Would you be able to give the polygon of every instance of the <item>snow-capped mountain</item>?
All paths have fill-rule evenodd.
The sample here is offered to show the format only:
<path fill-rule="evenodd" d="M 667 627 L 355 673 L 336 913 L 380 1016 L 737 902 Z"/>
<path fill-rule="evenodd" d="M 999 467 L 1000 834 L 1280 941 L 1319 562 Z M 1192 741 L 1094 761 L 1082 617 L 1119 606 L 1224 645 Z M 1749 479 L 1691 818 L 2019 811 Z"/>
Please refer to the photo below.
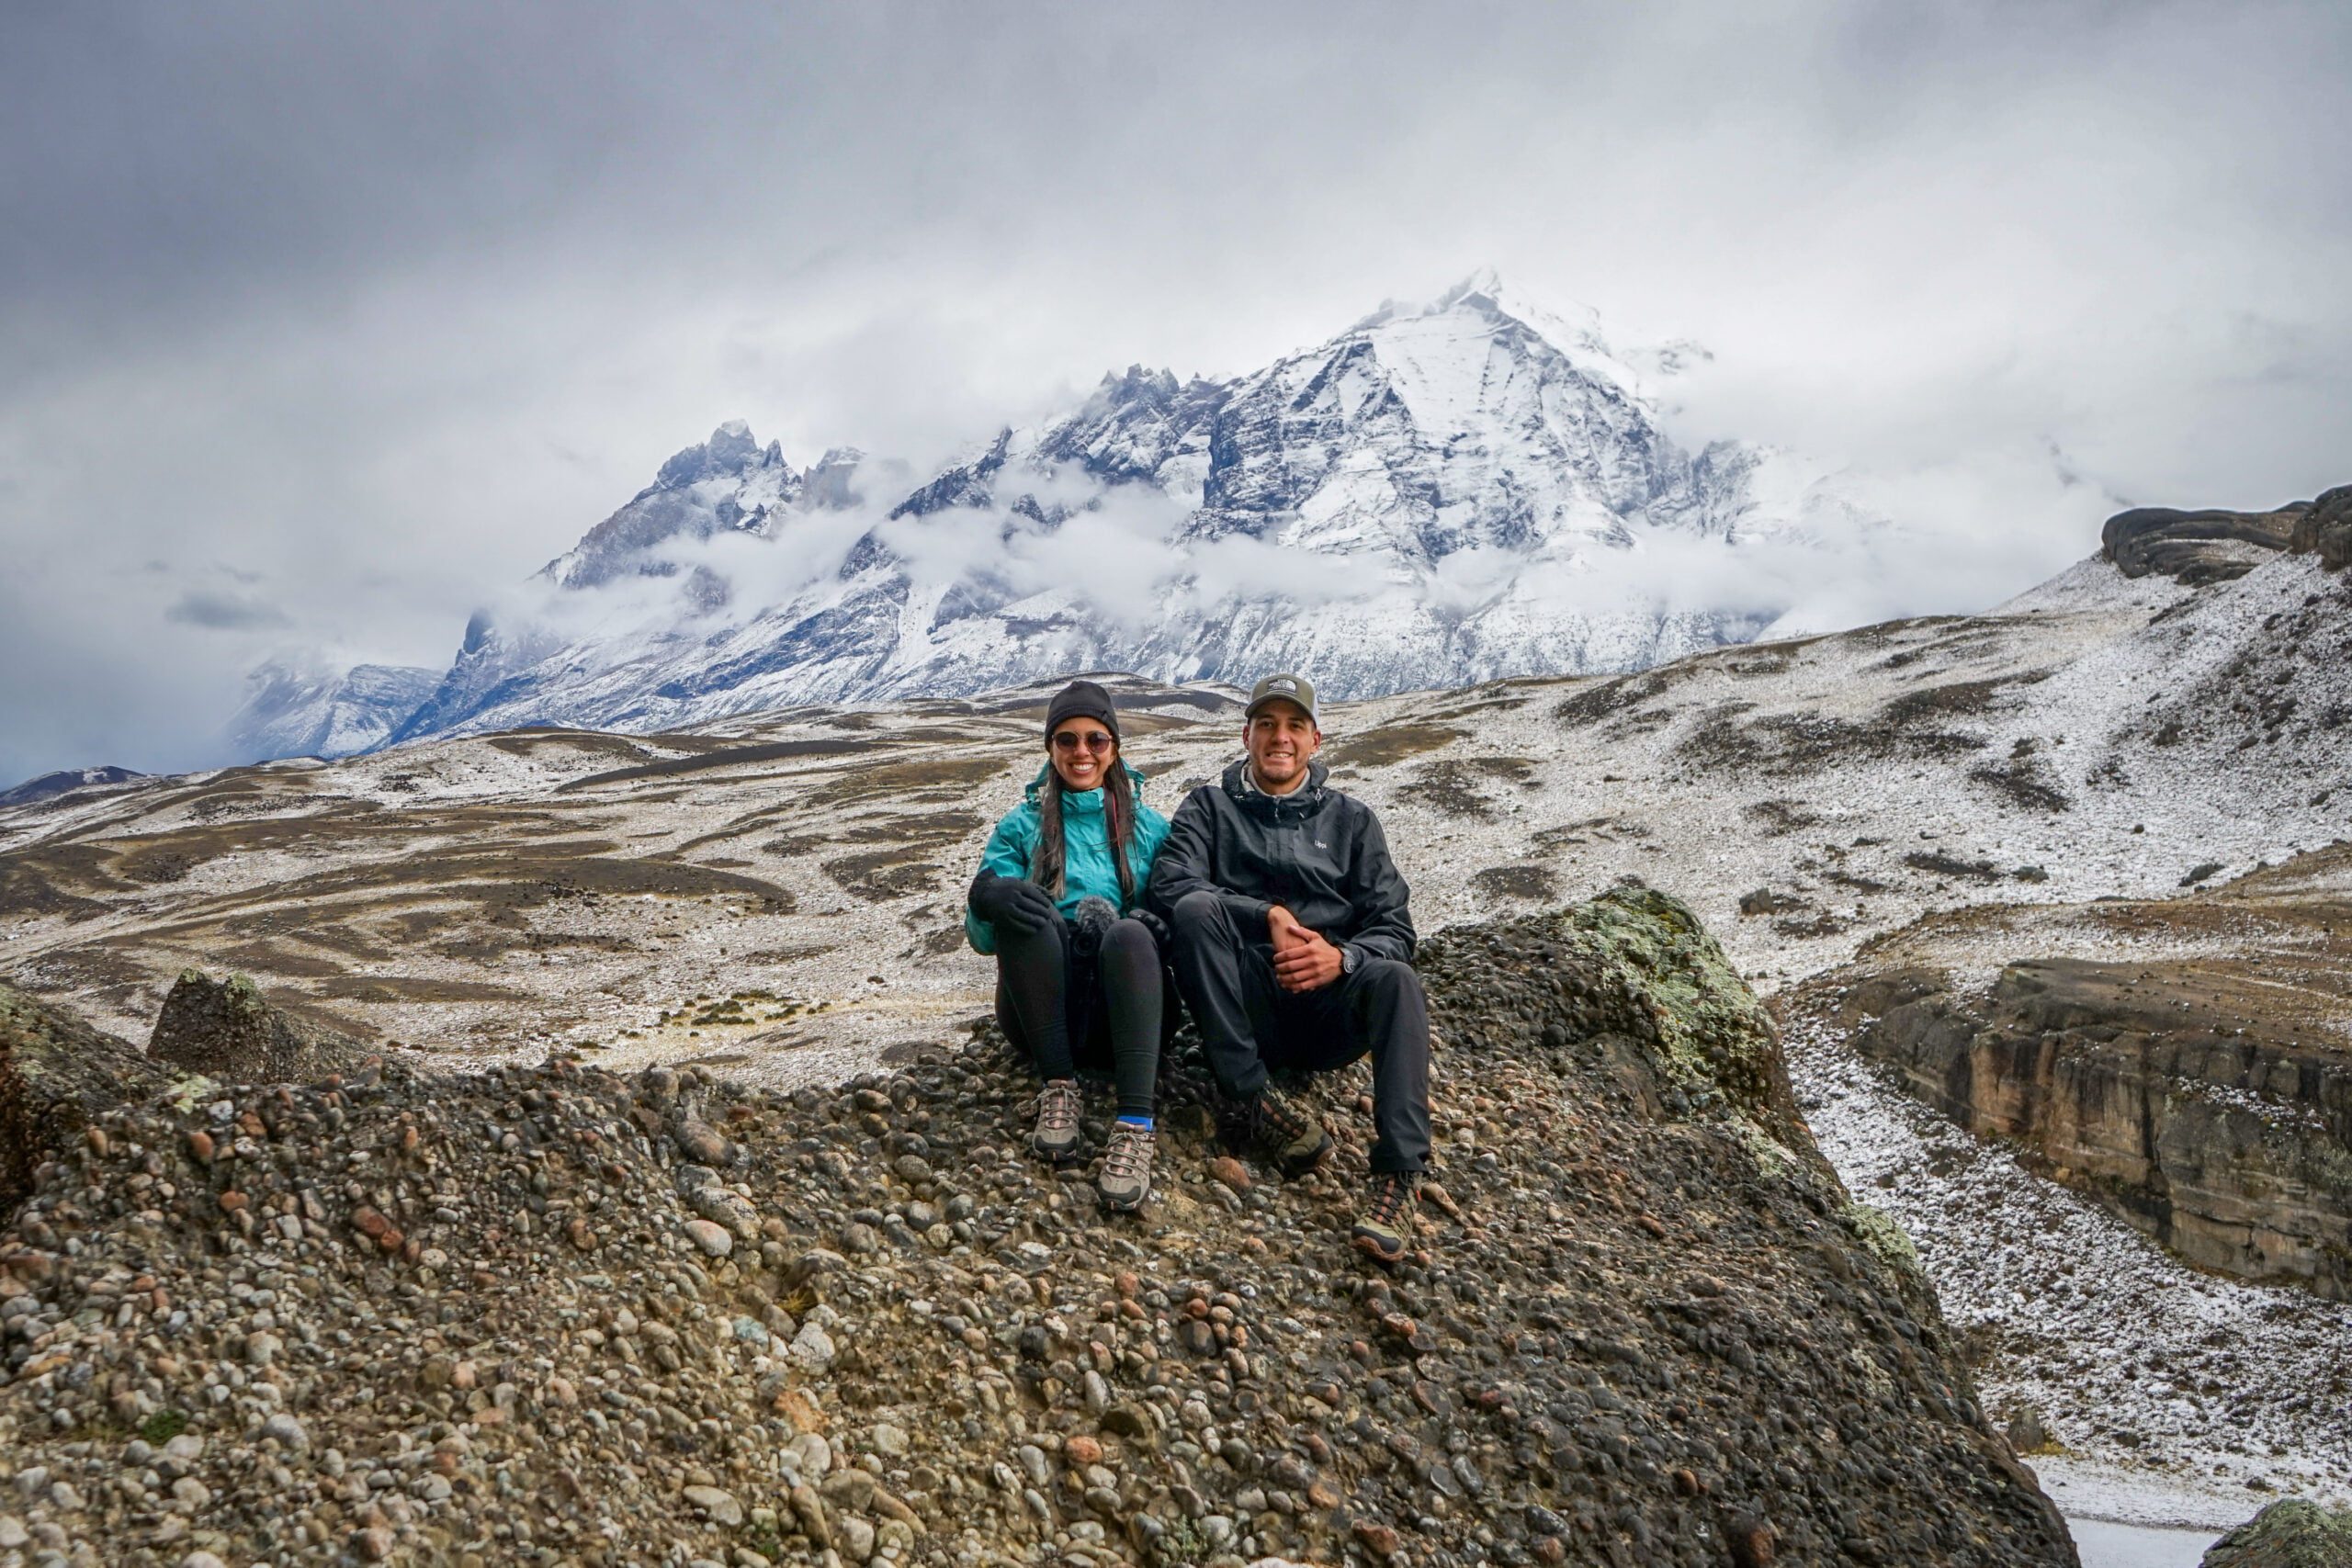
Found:
<path fill-rule="evenodd" d="M 1333 695 L 1361 695 L 1520 674 L 1628 670 L 1763 631 L 1786 609 L 1736 570 L 1740 551 L 1851 538 L 1879 525 L 1820 467 L 1774 448 L 1719 441 L 1691 454 L 1665 430 L 1654 386 L 1703 351 L 1686 344 L 1619 351 L 1590 313 L 1560 314 L 1527 301 L 1482 273 L 1423 307 L 1385 306 L 1328 342 L 1229 381 L 1189 380 L 1138 367 L 1111 377 L 1072 414 L 1034 429 L 1007 429 L 894 502 L 844 453 L 801 474 L 736 423 L 665 465 L 658 480 L 542 573 L 553 595 L 539 615 L 478 617 L 441 688 L 393 735 L 396 740 L 543 721 L 643 728 L 798 702 L 967 694 L 1076 670 L 1125 669 L 1164 680 L 1248 680 L 1272 667 L 1309 670 Z M 1695 549 L 1723 562 L 1736 591 L 1662 592 L 1674 562 Z M 756 596 L 732 581 L 750 556 L 714 547 L 729 533 L 778 552 Z"/>
<path fill-rule="evenodd" d="M 305 756 L 330 758 L 356 754 L 380 745 L 440 685 L 440 673 L 425 668 L 360 664 L 338 672 L 300 661 L 271 660 L 248 674 L 246 701 L 228 725 L 229 736 L 251 761 Z"/>

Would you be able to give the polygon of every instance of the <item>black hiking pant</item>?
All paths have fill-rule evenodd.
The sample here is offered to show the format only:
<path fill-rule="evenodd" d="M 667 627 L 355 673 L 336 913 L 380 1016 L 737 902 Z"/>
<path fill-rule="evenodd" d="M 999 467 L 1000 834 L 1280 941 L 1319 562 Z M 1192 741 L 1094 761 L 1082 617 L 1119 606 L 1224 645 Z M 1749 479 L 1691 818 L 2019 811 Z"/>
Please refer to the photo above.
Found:
<path fill-rule="evenodd" d="M 1125 918 L 1109 925 L 1096 954 L 1082 957 L 1076 950 L 1071 922 L 1057 919 L 1039 931 L 1018 931 L 1004 923 L 996 927 L 999 969 L 995 1011 L 1010 1040 L 1029 1054 L 1042 1079 L 1075 1078 L 1080 1065 L 1111 1071 L 1120 1115 L 1152 1116 L 1165 1016 L 1164 978 L 1157 945 L 1148 929 L 1138 920 Z"/>
<path fill-rule="evenodd" d="M 1176 901 L 1170 918 L 1177 984 L 1201 1033 L 1213 1071 L 1226 1095 L 1246 1100 L 1263 1089 L 1271 1070 L 1325 1073 L 1372 1055 L 1376 1140 L 1369 1163 L 1375 1173 L 1419 1173 L 1427 1164 L 1430 1145 L 1429 1101 L 1430 1046 L 1426 1000 L 1418 976 L 1408 963 L 1372 957 L 1321 988 L 1299 994 L 1283 990 L 1275 979 L 1270 935 L 1239 930 L 1223 898 L 1197 891 Z"/>

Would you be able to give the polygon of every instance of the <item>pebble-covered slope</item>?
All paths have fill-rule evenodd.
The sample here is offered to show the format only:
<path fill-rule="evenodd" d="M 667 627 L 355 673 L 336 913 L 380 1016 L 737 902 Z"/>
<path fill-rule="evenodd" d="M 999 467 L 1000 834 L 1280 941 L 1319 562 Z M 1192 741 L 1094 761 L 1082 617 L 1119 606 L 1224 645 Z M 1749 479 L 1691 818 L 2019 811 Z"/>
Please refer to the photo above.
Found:
<path fill-rule="evenodd" d="M 657 1067 L 629 1080 L 563 1061 L 441 1079 L 373 1068 L 331 1087 L 224 1088 L 107 1112 L 0 1238 L 0 1445 L 16 1474 L 0 1498 L 0 1551 L 107 1564 L 287 1562 L 1235 1562 L 1267 1553 L 1326 1562 L 2074 1562 L 2062 1522 L 1988 1427 L 1900 1236 L 1849 1202 L 1799 1124 L 1764 1015 L 1684 908 L 1631 889 L 1577 911 L 1449 932 L 1426 955 L 1440 1048 L 1441 1179 L 1418 1255 L 1388 1277 L 1349 1254 L 1343 1228 L 1363 1174 L 1361 1068 L 1317 1091 L 1347 1137 L 1328 1174 L 1283 1184 L 1220 1152 L 1193 1058 L 1172 1074 L 1161 1194 L 1140 1221 L 1104 1217 L 1081 1167 L 1057 1174 L 1023 1152 L 1025 1096 L 998 1038 L 926 1048 L 904 1070 L 831 1089 L 749 1090 Z"/>

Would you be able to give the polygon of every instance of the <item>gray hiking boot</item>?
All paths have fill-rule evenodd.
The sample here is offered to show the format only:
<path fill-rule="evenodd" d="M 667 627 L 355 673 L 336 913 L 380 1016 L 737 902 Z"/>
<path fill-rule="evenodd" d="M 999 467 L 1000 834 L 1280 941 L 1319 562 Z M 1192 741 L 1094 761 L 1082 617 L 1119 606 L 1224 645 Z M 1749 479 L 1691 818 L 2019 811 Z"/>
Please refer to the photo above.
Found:
<path fill-rule="evenodd" d="M 1249 1105 L 1249 1126 L 1253 1142 L 1274 1159 L 1286 1177 L 1303 1176 L 1319 1165 L 1332 1145 L 1332 1137 L 1317 1118 L 1268 1086 Z"/>
<path fill-rule="evenodd" d="M 1149 1196 L 1152 1168 L 1156 1148 L 1156 1130 L 1128 1122 L 1114 1121 L 1098 1184 L 1105 1206 L 1119 1213 L 1138 1210 Z"/>
<path fill-rule="evenodd" d="M 1081 1098 L 1078 1083 L 1073 1079 L 1047 1080 L 1040 1089 L 1037 1100 L 1037 1117 L 1032 1141 L 1036 1152 L 1053 1160 L 1069 1158 L 1080 1146 Z"/>
<path fill-rule="evenodd" d="M 1352 1240 L 1357 1248 L 1382 1265 L 1394 1265 L 1401 1260 L 1415 1237 L 1419 1177 L 1401 1173 L 1374 1173 L 1363 1209 L 1352 1228 Z"/>

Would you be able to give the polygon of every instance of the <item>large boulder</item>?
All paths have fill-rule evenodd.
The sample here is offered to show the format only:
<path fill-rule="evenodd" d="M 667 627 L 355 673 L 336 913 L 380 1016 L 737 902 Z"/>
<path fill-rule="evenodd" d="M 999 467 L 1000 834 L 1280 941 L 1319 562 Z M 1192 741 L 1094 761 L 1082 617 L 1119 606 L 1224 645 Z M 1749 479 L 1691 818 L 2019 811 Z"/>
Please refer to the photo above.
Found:
<path fill-rule="evenodd" d="M 2329 1509 L 2304 1499 L 2288 1499 L 2269 1505 L 2248 1522 L 2234 1529 L 2211 1547 L 2202 1559 L 2201 1568 L 2352 1568 L 2352 1513 Z"/>
<path fill-rule="evenodd" d="M 1026 1152 L 1035 1076 L 992 1026 L 908 1050 L 903 1070 L 778 1094 L 659 1067 L 628 1080 L 566 1062 L 446 1077 L 386 1066 L 330 1085 L 254 1085 L 107 1112 L 104 1139 L 47 1167 L 14 1236 L 0 1234 L 0 1296 L 24 1298 L 0 1391 L 0 1449 L 51 1484 L 11 1506 L 107 1560 L 138 1561 L 150 1534 L 113 1502 L 121 1428 L 181 1432 L 208 1551 L 237 1562 L 345 1541 L 361 1556 L 511 1557 L 526 1519 L 535 1551 L 572 1561 L 1092 1562 L 1163 1568 L 1265 1559 L 1353 1565 L 1895 1563 L 2067 1568 L 2077 1562 L 2063 1520 L 1986 1419 L 1902 1232 L 1847 1195 L 1795 1114 L 1770 1020 L 1686 906 L 1631 886 L 1577 909 L 1444 932 L 1420 961 L 1437 1040 L 1434 1178 L 1408 1259 L 1383 1272 L 1351 1249 L 1347 1227 L 1367 1190 L 1363 1066 L 1296 1086 L 1338 1139 L 1327 1169 L 1291 1180 L 1222 1137 L 1198 1043 L 1183 1035 L 1163 1066 L 1156 1195 L 1142 1216 L 1105 1213 L 1081 1165 L 1056 1170 Z M 342 1483 L 288 1454 L 336 1452 L 353 1477 L 405 1472 L 423 1507 L 355 1519 Z M 1097 1092 L 1085 1120 L 1099 1151 L 1111 1107 Z"/>
<path fill-rule="evenodd" d="M 367 1049 L 346 1037 L 295 1019 L 269 1004 L 251 977 L 236 975 L 216 981 L 197 969 L 184 970 L 166 997 L 150 1039 L 149 1055 L 157 1061 L 224 1081 L 252 1083 L 309 1080 L 357 1068 L 368 1058 Z"/>
<path fill-rule="evenodd" d="M 26 993 L 0 984 L 0 1216 L 11 1213 L 31 1190 L 35 1169 L 71 1141 L 82 1136 L 93 1117 L 130 1098 L 149 1093 L 164 1085 L 170 1074 L 145 1059 L 130 1043 L 97 1030 Z"/>

